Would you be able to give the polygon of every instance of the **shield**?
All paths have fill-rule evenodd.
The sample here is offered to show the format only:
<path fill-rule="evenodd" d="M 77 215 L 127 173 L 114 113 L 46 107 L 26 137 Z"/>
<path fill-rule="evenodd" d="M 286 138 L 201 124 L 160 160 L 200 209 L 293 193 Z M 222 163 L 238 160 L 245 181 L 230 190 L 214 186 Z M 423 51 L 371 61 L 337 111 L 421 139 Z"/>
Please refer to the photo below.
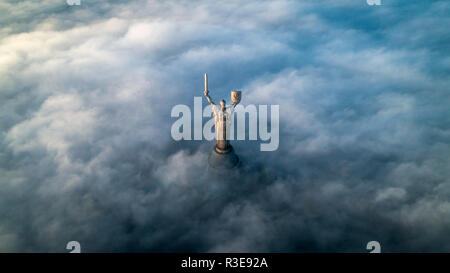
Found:
<path fill-rule="evenodd" d="M 241 91 L 231 91 L 231 99 L 233 103 L 234 104 L 238 104 L 240 102 L 241 98 Z"/>

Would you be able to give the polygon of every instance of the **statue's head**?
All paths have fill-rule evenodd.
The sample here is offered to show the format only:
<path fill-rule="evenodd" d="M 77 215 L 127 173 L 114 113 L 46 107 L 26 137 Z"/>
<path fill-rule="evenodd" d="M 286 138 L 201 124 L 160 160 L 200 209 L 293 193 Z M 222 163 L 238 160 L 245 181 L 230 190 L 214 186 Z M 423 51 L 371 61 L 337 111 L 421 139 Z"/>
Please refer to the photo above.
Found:
<path fill-rule="evenodd" d="M 226 103 L 225 100 L 222 99 L 220 102 L 220 106 L 222 111 L 226 110 L 225 109 L 225 107 Z"/>

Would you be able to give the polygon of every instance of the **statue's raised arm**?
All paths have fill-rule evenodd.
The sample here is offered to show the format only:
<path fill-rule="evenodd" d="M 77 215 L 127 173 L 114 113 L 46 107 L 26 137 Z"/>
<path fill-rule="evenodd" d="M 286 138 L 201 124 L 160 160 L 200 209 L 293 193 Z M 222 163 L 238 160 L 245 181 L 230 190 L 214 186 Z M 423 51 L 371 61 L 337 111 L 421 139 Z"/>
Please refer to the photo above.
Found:
<path fill-rule="evenodd" d="M 233 105 L 233 109 L 235 108 L 238 103 L 239 105 L 239 103 L 241 99 L 241 91 L 240 91 L 235 90 L 231 92 L 231 98 Z"/>
<path fill-rule="evenodd" d="M 205 87 L 204 94 L 206 98 L 211 105 L 215 105 L 213 101 L 212 100 L 209 95 L 208 84 L 207 73 L 205 73 Z"/>

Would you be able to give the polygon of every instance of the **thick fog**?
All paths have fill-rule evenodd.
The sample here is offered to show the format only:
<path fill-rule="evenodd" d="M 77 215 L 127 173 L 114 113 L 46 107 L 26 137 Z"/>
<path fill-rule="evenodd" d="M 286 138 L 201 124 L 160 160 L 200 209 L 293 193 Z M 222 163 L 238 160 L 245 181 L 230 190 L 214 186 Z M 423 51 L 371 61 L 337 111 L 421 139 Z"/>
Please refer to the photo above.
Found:
<path fill-rule="evenodd" d="M 64 0 L 20 1 L 0 1 L 0 252 L 66 252 L 67 241 L 79 241 L 83 252 L 336 252 L 366 252 L 367 241 L 379 241 L 383 252 L 450 251 L 450 71 L 449 47 L 450 3 L 446 1 L 406 1 L 382 0 L 382 6 L 368 6 L 365 0 L 349 1 L 81 1 L 81 6 L 68 6 Z M 259 141 L 231 141 L 243 163 L 240 169 L 221 175 L 208 171 L 206 163 L 215 141 L 174 141 L 169 133 L 172 125 L 171 108 L 179 103 L 193 106 L 193 96 L 203 96 L 203 72 L 208 72 L 210 95 L 217 101 L 222 98 L 229 99 L 231 89 L 242 90 L 242 105 L 254 104 L 280 105 L 279 149 L 272 152 L 260 152 Z"/>

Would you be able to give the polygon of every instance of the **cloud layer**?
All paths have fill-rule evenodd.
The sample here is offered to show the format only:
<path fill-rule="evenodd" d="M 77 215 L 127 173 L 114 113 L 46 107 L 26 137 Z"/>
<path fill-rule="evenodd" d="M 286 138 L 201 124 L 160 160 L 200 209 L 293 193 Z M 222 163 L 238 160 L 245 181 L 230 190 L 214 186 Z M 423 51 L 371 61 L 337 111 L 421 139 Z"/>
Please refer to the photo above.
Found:
<path fill-rule="evenodd" d="M 366 243 L 377 239 L 385 252 L 450 251 L 450 85 L 448 47 L 450 40 L 448 32 L 450 6 L 447 1 L 383 1 L 383 6 L 368 6 L 365 1 L 230 1 L 222 3 L 194 1 L 180 2 L 142 1 L 82 1 L 81 6 L 69 6 L 62 0 L 41 1 L 3 1 L 0 8 L 0 252 L 64 252 L 67 241 L 77 240 L 87 252 L 169 252 L 174 251 L 229 252 L 289 252 L 366 252 Z M 177 104 L 193 105 L 193 97 L 202 95 L 202 75 L 208 71 L 212 98 L 228 98 L 231 89 L 243 89 L 242 104 L 280 104 L 280 146 L 277 151 L 264 153 L 252 142 L 233 142 L 244 164 L 241 169 L 223 177 L 207 171 L 206 162 L 214 143 L 203 141 L 173 141 L 170 136 L 170 109 Z"/>

